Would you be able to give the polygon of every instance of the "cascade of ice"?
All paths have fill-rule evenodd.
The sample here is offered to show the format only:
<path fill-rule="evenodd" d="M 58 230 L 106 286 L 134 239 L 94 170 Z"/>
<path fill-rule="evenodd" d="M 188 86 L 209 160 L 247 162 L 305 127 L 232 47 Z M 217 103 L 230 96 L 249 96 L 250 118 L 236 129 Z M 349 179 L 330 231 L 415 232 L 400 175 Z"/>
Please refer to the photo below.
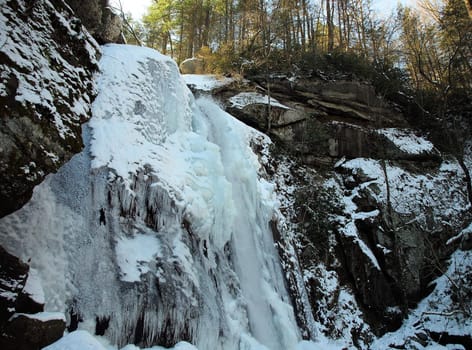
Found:
<path fill-rule="evenodd" d="M 247 302 L 251 330 L 256 339 L 271 349 L 288 349 L 296 343 L 298 337 L 296 324 L 285 287 L 283 277 L 275 248 L 269 223 L 273 218 L 275 201 L 272 186 L 258 176 L 259 164 L 257 157 L 250 148 L 251 130 L 245 125 L 239 122 L 220 109 L 215 103 L 207 99 L 201 99 L 196 102 L 200 108 L 207 117 L 210 125 L 209 139 L 220 147 L 221 156 L 224 167 L 225 175 L 232 185 L 234 205 L 237 213 L 233 220 L 232 229 L 233 234 L 232 245 L 234 252 L 233 258 L 243 294 Z"/>
<path fill-rule="evenodd" d="M 104 46 L 101 62 L 102 73 L 97 82 L 99 94 L 94 104 L 94 117 L 84 129 L 85 150 L 37 188 L 31 202 L 22 209 L 0 221 L 1 245 L 25 259 L 31 258 L 32 266 L 39 270 L 45 292 L 47 310 L 77 313 L 83 321 L 79 327 L 93 331 L 97 320 L 102 319 L 105 335 L 119 345 L 134 343 L 147 346 L 153 344 L 171 345 L 180 340 L 189 340 L 202 349 L 291 349 L 295 347 L 299 336 L 269 225 L 275 205 L 272 186 L 260 176 L 260 165 L 249 144 L 255 132 L 228 115 L 209 99 L 195 101 L 182 80 L 173 61 L 149 49 L 117 45 Z M 101 208 L 105 213 L 105 225 L 99 221 Z"/>

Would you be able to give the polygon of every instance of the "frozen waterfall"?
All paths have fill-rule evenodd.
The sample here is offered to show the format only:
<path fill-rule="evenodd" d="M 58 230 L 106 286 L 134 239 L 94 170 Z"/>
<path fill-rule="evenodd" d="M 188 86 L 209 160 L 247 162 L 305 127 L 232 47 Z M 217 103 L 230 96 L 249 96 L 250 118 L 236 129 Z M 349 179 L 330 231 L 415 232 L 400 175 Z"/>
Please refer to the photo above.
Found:
<path fill-rule="evenodd" d="M 171 346 L 180 340 L 190 341 L 200 349 L 283 350 L 295 349 L 300 337 L 269 224 L 274 217 L 277 204 L 272 183 L 266 182 L 258 157 L 251 148 L 251 142 L 267 148 L 270 142 L 266 137 L 234 119 L 211 100 L 202 98 L 195 101 L 179 74 L 176 64 L 170 59 L 150 49 L 120 45 L 108 45 L 103 48 L 101 74 L 97 79 L 98 95 L 93 106 L 93 117 L 83 130 L 85 149 L 35 190 L 32 200 L 22 209 L 0 221 L 1 244 L 25 260 L 31 258 L 31 265 L 39 271 L 45 293 L 47 311 L 66 311 L 69 322 L 75 317 L 81 320 L 77 327 L 93 332 L 98 330 L 119 346 L 131 343 L 146 346 L 156 344 Z M 105 214 L 105 222 L 100 222 L 101 208 Z"/>

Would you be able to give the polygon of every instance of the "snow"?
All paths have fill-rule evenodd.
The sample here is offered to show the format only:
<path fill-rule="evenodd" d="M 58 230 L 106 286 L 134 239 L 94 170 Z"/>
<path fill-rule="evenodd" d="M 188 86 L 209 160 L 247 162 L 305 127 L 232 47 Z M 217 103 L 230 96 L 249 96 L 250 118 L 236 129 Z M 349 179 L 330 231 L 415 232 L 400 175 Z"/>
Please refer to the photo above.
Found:
<path fill-rule="evenodd" d="M 269 104 L 273 107 L 277 107 L 285 109 L 290 109 L 290 108 L 280 103 L 274 98 L 269 98 L 269 96 L 260 94 L 255 92 L 243 92 L 234 96 L 229 99 L 230 105 L 232 108 L 242 109 L 248 105 L 253 104 Z"/>
<path fill-rule="evenodd" d="M 119 237 L 116 247 L 117 257 L 117 262 L 120 268 L 122 275 L 121 279 L 124 281 L 131 282 L 140 281 L 140 275 L 149 271 L 148 263 L 157 255 L 161 254 L 159 242 L 157 238 L 149 235 L 138 234 L 133 237 Z"/>
<path fill-rule="evenodd" d="M 54 343 L 42 349 L 45 350 L 118 350 L 117 347 L 110 345 L 102 337 L 94 336 L 84 330 L 77 330 L 66 335 Z M 323 336 L 316 342 L 303 340 L 297 344 L 294 350 L 339 350 L 343 348 L 343 343 L 334 341 Z M 177 342 L 173 347 L 168 348 L 157 346 L 142 348 L 132 344 L 127 345 L 119 349 L 122 350 L 199 350 L 195 346 L 185 341 Z M 255 341 L 250 335 L 245 334 L 239 350 L 271 350 Z"/>
<path fill-rule="evenodd" d="M 32 300 L 39 304 L 44 304 L 45 302 L 44 292 L 41 284 L 41 280 L 38 272 L 35 268 L 30 268 L 27 280 L 26 281 L 25 286 L 22 293 L 28 294 Z"/>
<path fill-rule="evenodd" d="M 55 320 L 61 320 L 65 322 L 66 320 L 64 314 L 59 312 L 40 312 L 38 313 L 33 314 L 19 313 L 15 313 L 15 314 L 11 316 L 10 320 L 14 319 L 20 316 L 23 316 L 32 319 L 38 320 L 44 322 Z"/>
<path fill-rule="evenodd" d="M 215 75 L 186 74 L 183 74 L 182 77 L 186 84 L 197 90 L 204 91 L 211 91 L 225 86 L 230 84 L 234 82 L 234 78 L 223 77 Z"/>
<path fill-rule="evenodd" d="M 78 330 L 68 334 L 54 343 L 42 349 L 44 350 L 108 350 L 94 337 L 86 331 L 82 330 Z"/>
<path fill-rule="evenodd" d="M 377 129 L 376 132 L 387 137 L 390 141 L 394 143 L 400 150 L 410 154 L 419 155 L 419 154 L 432 152 L 434 149 L 434 145 L 429 141 L 422 137 L 415 135 L 412 130 L 407 129 L 386 128 L 382 129 Z"/>
<path fill-rule="evenodd" d="M 346 345 L 342 341 L 338 341 L 330 339 L 324 336 L 320 336 L 316 341 L 303 341 L 297 344 L 296 350 L 337 350 L 346 349 Z"/>
<path fill-rule="evenodd" d="M 166 348 L 158 346 L 154 346 L 149 348 L 140 348 L 134 345 L 128 345 L 121 349 L 122 350 L 173 350 L 198 350 L 196 347 L 191 344 L 187 342 L 181 341 L 183 342 L 179 342 L 174 346 L 170 348 Z"/>
<path fill-rule="evenodd" d="M 451 298 L 456 285 L 465 277 L 472 263 L 472 252 L 458 250 L 451 256 L 448 269 L 443 275 L 434 281 L 435 287 L 433 292 L 420 302 L 416 308 L 412 310 L 400 329 L 394 332 L 388 333 L 376 340 L 372 345 L 373 350 L 383 350 L 394 344 L 398 346 L 405 346 L 405 348 L 431 349 L 447 349 L 435 343 L 430 343 L 423 347 L 416 343 L 411 343 L 417 333 L 441 332 L 446 332 L 452 335 L 463 335 L 470 336 L 472 328 L 472 321 L 460 309 L 460 305 Z"/>
<path fill-rule="evenodd" d="M 102 337 L 91 335 L 87 330 L 77 330 L 66 335 L 54 343 L 42 349 L 45 350 L 118 350 L 117 346 L 110 345 L 108 341 Z M 176 343 L 172 348 L 167 348 L 159 346 L 155 346 L 147 348 L 141 348 L 135 345 L 131 344 L 125 346 L 119 349 L 122 350 L 198 350 L 194 345 L 184 341 Z"/>
<path fill-rule="evenodd" d="M 15 301 L 17 299 L 18 295 L 18 293 L 16 293 L 9 291 L 2 291 L 4 290 L 0 291 L 0 295 L 1 297 L 10 301 Z M 14 311 L 14 307 L 13 310 L 11 311 Z"/>

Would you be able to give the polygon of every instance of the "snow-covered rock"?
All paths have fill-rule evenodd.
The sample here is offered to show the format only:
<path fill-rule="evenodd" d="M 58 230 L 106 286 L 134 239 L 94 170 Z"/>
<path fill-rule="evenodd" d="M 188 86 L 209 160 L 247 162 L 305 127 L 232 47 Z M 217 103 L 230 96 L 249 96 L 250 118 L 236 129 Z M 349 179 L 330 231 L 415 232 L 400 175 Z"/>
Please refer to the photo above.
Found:
<path fill-rule="evenodd" d="M 3 346 L 2 348 L 23 350 L 30 349 L 40 349 L 54 342 L 63 336 L 66 324 L 64 315 L 61 313 L 40 312 L 35 314 L 28 314 L 22 313 L 14 314 L 10 319 L 7 324 L 2 330 L 2 337 L 1 341 Z"/>
<path fill-rule="evenodd" d="M 2 180 L 0 187 L 0 217 L 20 207 L 30 198 L 33 187 L 42 181 L 47 174 L 55 171 L 74 154 L 81 150 L 81 124 L 90 117 L 90 107 L 94 94 L 92 77 L 97 67 L 96 56 L 99 50 L 91 36 L 83 28 L 68 6 L 61 1 L 48 1 L 1 0 L 0 5 L 0 110 L 1 117 L 0 140 L 0 165 Z"/>

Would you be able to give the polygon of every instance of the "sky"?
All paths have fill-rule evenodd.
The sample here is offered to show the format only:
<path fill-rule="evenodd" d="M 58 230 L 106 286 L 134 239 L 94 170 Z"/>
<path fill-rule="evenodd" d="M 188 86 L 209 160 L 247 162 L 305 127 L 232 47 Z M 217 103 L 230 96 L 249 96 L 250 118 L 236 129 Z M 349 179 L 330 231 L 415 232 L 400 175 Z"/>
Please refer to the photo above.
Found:
<path fill-rule="evenodd" d="M 133 19 L 141 19 L 141 18 L 146 11 L 147 9 L 150 5 L 152 1 L 153 0 L 110 0 L 111 5 L 119 8 L 119 4 L 117 7 L 117 4 L 121 1 L 122 6 L 125 13 L 131 12 Z"/>
<path fill-rule="evenodd" d="M 153 0 L 111 0 L 111 3 L 115 5 L 120 1 L 123 7 L 125 13 L 130 12 L 134 19 L 140 19 L 146 11 Z M 416 2 L 416 0 L 373 0 L 373 6 L 375 10 L 386 15 L 390 14 L 392 10 L 396 8 L 397 3 L 401 3 L 405 5 L 414 5 Z"/>

